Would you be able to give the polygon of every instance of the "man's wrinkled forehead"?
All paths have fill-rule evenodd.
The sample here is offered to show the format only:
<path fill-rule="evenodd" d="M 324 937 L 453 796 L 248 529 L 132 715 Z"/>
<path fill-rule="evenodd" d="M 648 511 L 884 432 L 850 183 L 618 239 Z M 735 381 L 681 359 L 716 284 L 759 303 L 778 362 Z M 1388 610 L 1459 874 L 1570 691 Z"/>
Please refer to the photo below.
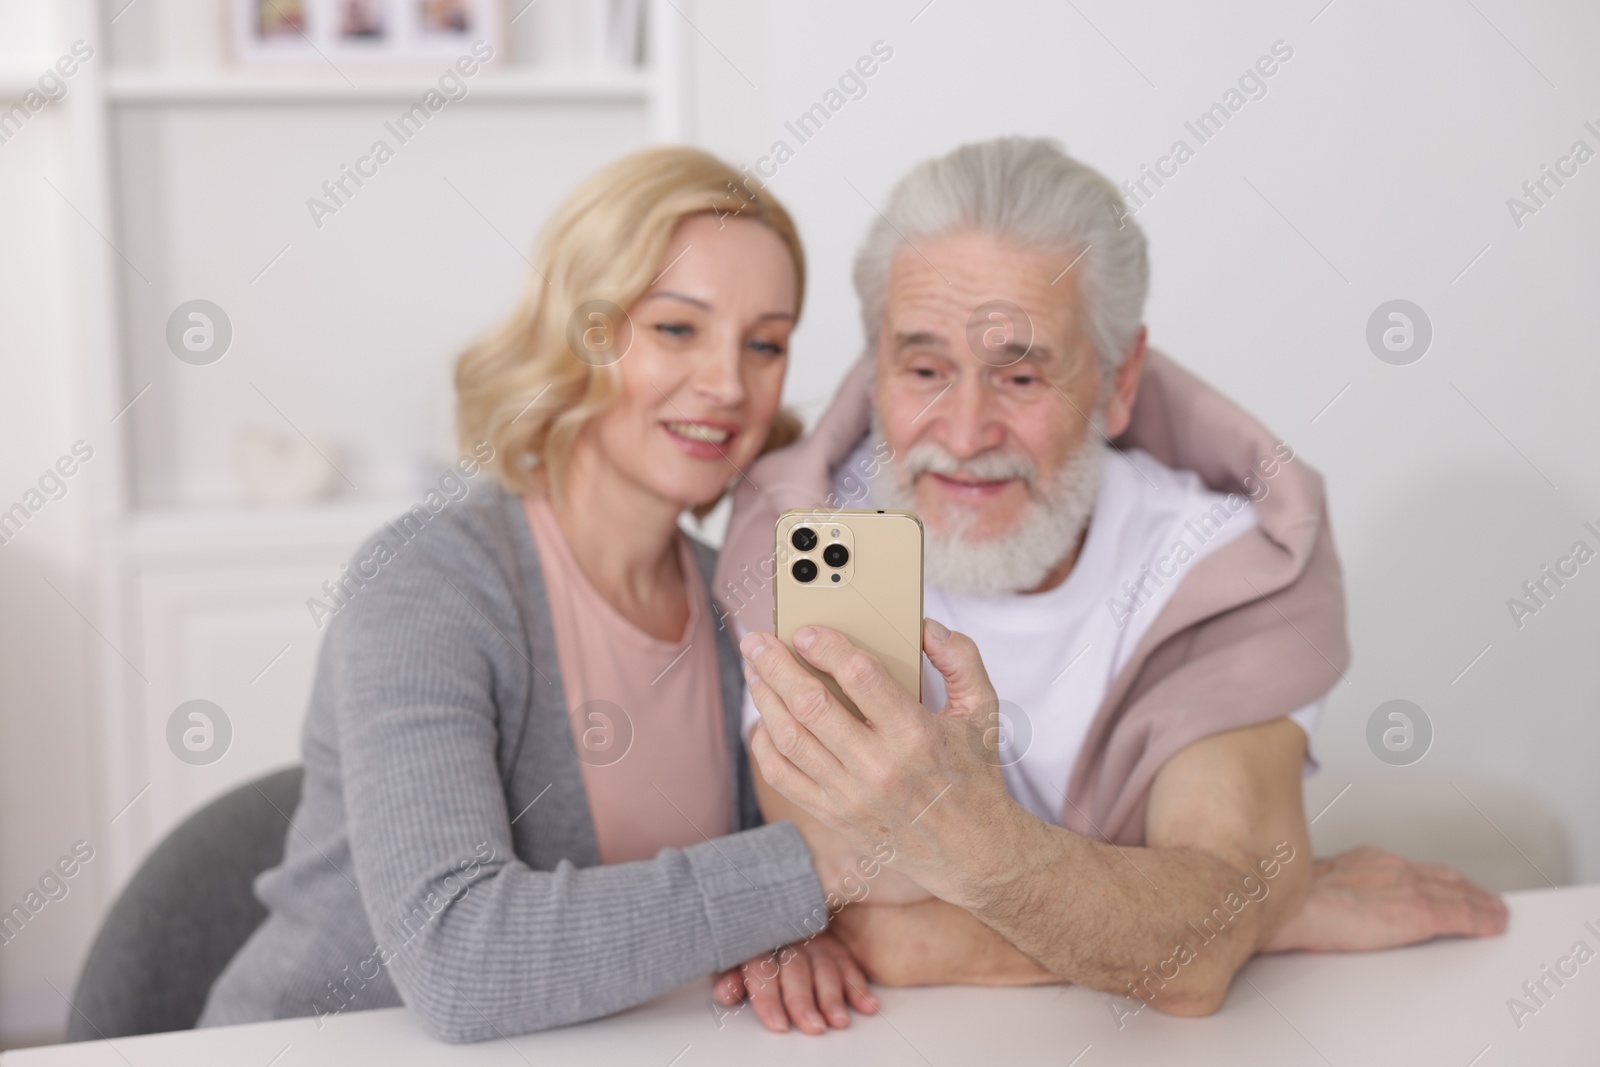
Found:
<path fill-rule="evenodd" d="M 1062 362 L 1081 346 L 1076 279 L 1064 276 L 1049 254 L 988 235 L 964 233 L 900 249 L 892 264 L 876 341 L 880 358 L 895 363 L 918 353 L 958 359 L 969 358 L 997 368 L 1025 360 L 1043 370 L 1066 370 Z"/>
<path fill-rule="evenodd" d="M 988 342 L 979 341 L 975 347 L 969 330 L 963 330 L 961 336 L 951 338 L 945 330 L 908 329 L 893 331 L 883 347 L 883 353 L 894 365 L 920 354 L 947 357 L 974 357 L 984 364 L 999 369 L 1020 366 L 1036 368 L 1039 372 L 1049 374 L 1062 369 L 1062 362 L 1056 349 L 1036 337 L 1016 336 L 1015 332 L 1008 331 L 999 339 Z"/>

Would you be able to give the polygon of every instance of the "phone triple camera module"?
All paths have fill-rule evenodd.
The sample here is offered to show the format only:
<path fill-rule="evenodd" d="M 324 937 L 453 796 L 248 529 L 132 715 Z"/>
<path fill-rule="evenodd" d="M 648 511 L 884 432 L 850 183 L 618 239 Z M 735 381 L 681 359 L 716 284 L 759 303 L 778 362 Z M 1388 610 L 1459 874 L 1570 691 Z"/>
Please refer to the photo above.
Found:
<path fill-rule="evenodd" d="M 818 567 L 812 560 L 803 558 L 796 561 L 792 568 L 793 577 L 800 583 L 809 583 L 815 580 L 818 574 Z"/>
<path fill-rule="evenodd" d="M 832 568 L 843 568 L 849 560 L 849 551 L 843 544 L 833 543 L 826 548 L 823 553 L 824 561 Z"/>
<path fill-rule="evenodd" d="M 795 549 L 802 552 L 811 551 L 817 544 L 817 535 L 814 530 L 803 526 L 795 529 L 791 536 L 791 542 Z"/>

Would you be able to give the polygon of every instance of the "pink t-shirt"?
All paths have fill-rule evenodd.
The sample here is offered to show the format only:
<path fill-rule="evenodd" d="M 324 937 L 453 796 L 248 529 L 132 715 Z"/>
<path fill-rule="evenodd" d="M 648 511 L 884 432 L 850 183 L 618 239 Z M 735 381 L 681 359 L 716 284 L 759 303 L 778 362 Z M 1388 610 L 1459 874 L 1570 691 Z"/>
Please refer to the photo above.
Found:
<path fill-rule="evenodd" d="M 715 637 L 704 586 L 686 536 L 678 534 L 679 557 L 691 613 L 682 639 L 668 642 L 647 634 L 621 615 L 593 586 L 573 555 L 546 499 L 525 493 L 524 508 L 539 555 L 555 635 L 563 688 L 602 865 L 649 859 L 663 848 L 691 845 L 732 832 L 731 788 Z"/>

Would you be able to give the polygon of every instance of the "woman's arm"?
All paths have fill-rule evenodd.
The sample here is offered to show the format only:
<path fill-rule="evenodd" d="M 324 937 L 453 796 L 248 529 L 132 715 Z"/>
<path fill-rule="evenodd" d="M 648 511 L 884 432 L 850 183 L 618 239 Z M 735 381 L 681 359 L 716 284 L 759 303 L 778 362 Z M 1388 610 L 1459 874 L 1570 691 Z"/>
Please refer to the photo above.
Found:
<path fill-rule="evenodd" d="M 374 936 L 393 953 L 385 961 L 403 998 L 431 1032 L 446 1041 L 461 1042 L 539 1030 L 612 1013 L 819 929 L 826 923 L 826 909 L 805 843 L 793 825 L 774 825 L 661 853 L 651 861 L 582 869 L 564 861 L 553 871 L 533 870 L 517 858 L 496 753 L 500 740 L 495 702 L 518 690 L 508 680 L 529 669 L 504 575 L 471 540 L 438 520 L 361 590 L 334 622 L 324 654 L 336 656 L 335 682 L 343 795 L 357 883 Z M 469 882 L 462 866 L 492 849 Z M 550 818 L 535 805 L 521 819 Z"/>

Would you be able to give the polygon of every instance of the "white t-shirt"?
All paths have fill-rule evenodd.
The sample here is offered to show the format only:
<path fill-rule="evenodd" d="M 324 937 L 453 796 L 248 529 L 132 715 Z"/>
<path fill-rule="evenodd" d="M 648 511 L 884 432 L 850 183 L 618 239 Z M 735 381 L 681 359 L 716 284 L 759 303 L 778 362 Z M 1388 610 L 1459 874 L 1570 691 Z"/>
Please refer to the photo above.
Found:
<path fill-rule="evenodd" d="M 1141 450 L 1107 450 L 1096 504 L 1080 555 L 1065 581 L 1045 593 L 979 596 L 926 586 L 923 613 L 975 640 L 1000 700 L 1002 774 L 1012 797 L 1040 819 L 1059 825 L 1065 804 L 1067 785 L 1089 727 L 1113 681 L 1193 563 L 1253 528 L 1258 520 L 1247 497 L 1210 491 L 1193 471 L 1171 469 Z M 932 711 L 944 707 L 943 678 L 924 657 L 922 703 Z M 1321 716 L 1321 698 L 1290 715 L 1310 738 Z M 743 721 L 747 733 L 759 719 L 759 712 L 747 693 Z M 854 454 L 839 470 L 856 470 Z M 1308 749 L 1306 771 L 1316 769 Z"/>

